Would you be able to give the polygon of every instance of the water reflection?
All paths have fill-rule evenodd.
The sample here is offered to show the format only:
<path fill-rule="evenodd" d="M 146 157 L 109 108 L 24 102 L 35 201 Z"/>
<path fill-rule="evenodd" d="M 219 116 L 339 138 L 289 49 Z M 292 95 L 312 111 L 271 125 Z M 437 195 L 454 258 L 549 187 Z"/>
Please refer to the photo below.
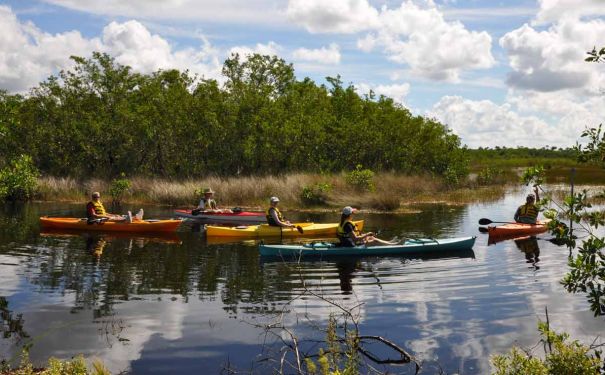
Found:
<path fill-rule="evenodd" d="M 113 371 L 172 373 L 179 372 L 218 373 L 227 359 L 244 370 L 263 348 L 258 330 L 240 321 L 279 312 L 307 286 L 329 298 L 353 305 L 362 304 L 361 323 L 365 333 L 384 336 L 406 347 L 422 360 L 436 359 L 445 372 L 459 371 L 468 374 L 489 373 L 489 355 L 508 350 L 513 343 L 529 346 L 537 343 L 536 318 L 547 304 L 563 330 L 582 340 L 586 332 L 605 332 L 599 321 L 595 323 L 583 297 L 567 294 L 558 282 L 566 269 L 566 260 L 550 242 L 523 242 L 507 241 L 486 247 L 487 238 L 480 238 L 472 251 L 453 254 L 435 254 L 314 260 L 299 262 L 267 261 L 260 258 L 255 242 L 214 242 L 190 228 L 174 238 L 117 236 L 107 233 L 38 233 L 38 216 L 50 214 L 69 216 L 81 211 L 80 205 L 35 204 L 6 208 L 0 214 L 0 294 L 6 301 L 3 320 L 11 322 L 12 338 L 22 335 L 45 336 L 33 344 L 32 359 L 43 361 L 53 354 L 65 358 L 81 353 L 100 356 Z M 479 217 L 495 217 L 494 212 L 513 211 L 520 197 L 512 195 L 495 204 L 481 204 L 466 206 L 420 205 L 413 214 L 360 214 L 368 231 L 381 231 L 381 236 L 439 237 L 475 235 Z M 313 299 L 301 299 L 290 303 L 286 319 L 300 337 L 307 337 L 310 332 L 296 323 L 309 316 L 319 325 L 326 323 L 332 308 Z M 334 213 L 287 213 L 293 220 L 327 222 L 338 220 Z M 145 212 L 154 217 L 170 217 L 171 209 L 145 206 Z M 4 358 L 19 350 L 13 339 L 5 339 L 1 348 Z M 99 339 L 99 333 L 113 335 L 113 340 Z M 48 321 L 55 327 L 71 327 L 48 331 Z"/>
<path fill-rule="evenodd" d="M 530 237 L 519 238 L 514 240 L 515 244 L 519 250 L 525 254 L 526 262 L 532 265 L 535 270 L 539 270 L 540 268 L 537 264 L 540 260 L 539 258 L 540 254 L 540 250 L 536 236 L 528 236 Z"/>
<path fill-rule="evenodd" d="M 6 297 L 0 297 L 0 316 L 2 320 L 2 324 L 0 326 L 2 333 L 2 338 L 7 339 L 14 338 L 18 342 L 26 338 L 29 338 L 29 336 L 24 329 L 24 322 L 22 314 L 16 314 L 9 309 L 9 303 Z"/>

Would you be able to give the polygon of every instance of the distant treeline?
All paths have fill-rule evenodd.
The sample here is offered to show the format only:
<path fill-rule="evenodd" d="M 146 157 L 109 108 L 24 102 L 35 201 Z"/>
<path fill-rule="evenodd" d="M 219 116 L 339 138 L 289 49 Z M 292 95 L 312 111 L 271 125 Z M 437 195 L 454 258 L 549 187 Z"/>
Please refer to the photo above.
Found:
<path fill-rule="evenodd" d="M 327 173 L 353 169 L 358 165 L 378 171 L 395 171 L 409 174 L 422 173 L 460 177 L 467 173 L 468 156 L 458 137 L 436 120 L 412 115 L 407 109 L 384 96 L 377 97 L 372 93 L 360 97 L 352 85 L 344 85 L 339 77 L 326 77 L 328 85 L 319 85 L 308 78 L 296 80 L 293 66 L 276 57 L 253 55 L 244 60 L 235 55 L 225 61 L 222 72 L 224 77 L 221 83 L 193 76 L 188 71 L 167 70 L 146 74 L 134 73 L 130 67 L 117 64 L 110 55 L 95 53 L 91 59 L 73 57 L 75 67 L 51 77 L 24 96 L 0 92 L 0 165 L 22 154 L 30 155 L 42 173 L 58 176 L 111 177 L 124 173 L 128 175 L 174 177 L 214 175 L 263 175 L 298 171 Z"/>
<path fill-rule="evenodd" d="M 468 152 L 471 160 L 481 160 L 487 158 L 516 159 L 530 159 L 534 158 L 547 159 L 552 158 L 577 159 L 578 155 L 578 150 L 572 147 L 568 148 L 549 147 L 548 146 L 541 148 L 535 148 L 521 147 L 513 148 L 503 147 L 487 148 L 469 149 Z"/>

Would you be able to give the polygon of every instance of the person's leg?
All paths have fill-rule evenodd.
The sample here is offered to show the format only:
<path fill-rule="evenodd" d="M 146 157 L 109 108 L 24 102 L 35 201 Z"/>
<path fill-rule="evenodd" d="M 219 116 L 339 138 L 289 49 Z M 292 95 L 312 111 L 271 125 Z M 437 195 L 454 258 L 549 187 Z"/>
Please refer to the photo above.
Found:
<path fill-rule="evenodd" d="M 372 244 L 375 245 L 395 245 L 399 243 L 397 242 L 395 242 L 383 240 L 372 236 L 371 236 L 366 239 L 365 244 L 368 245 Z"/>

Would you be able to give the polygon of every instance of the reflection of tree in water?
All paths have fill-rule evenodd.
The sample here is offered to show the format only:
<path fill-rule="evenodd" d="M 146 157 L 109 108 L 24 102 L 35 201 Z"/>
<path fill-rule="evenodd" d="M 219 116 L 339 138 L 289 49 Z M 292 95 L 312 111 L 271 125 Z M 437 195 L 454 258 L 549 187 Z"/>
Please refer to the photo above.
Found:
<path fill-rule="evenodd" d="M 0 297 L 0 315 L 2 318 L 2 334 L 4 339 L 8 339 L 12 337 L 19 341 L 25 338 L 28 338 L 29 336 L 24 329 L 24 322 L 21 314 L 14 315 L 8 308 L 9 302 L 5 297 Z"/>
<path fill-rule="evenodd" d="M 537 264 L 540 260 L 539 258 L 540 252 L 538 242 L 536 237 L 532 236 L 527 238 L 517 239 L 514 241 L 518 249 L 522 251 L 525 255 L 527 263 L 531 263 L 534 269 L 537 270 L 540 268 Z"/>
<path fill-rule="evenodd" d="M 466 206 L 457 206 L 437 204 L 418 204 L 411 208 L 419 211 L 413 214 L 389 215 L 376 214 L 371 216 L 371 221 L 373 226 L 372 230 L 379 230 L 389 228 L 384 235 L 389 236 L 405 236 L 430 237 L 437 238 L 450 235 L 449 228 L 458 228 L 461 226 L 468 209 Z M 367 214 L 359 217 L 366 216 L 370 216 Z"/>
<path fill-rule="evenodd" d="M 203 248 L 193 239 L 185 239 L 183 246 L 172 244 L 150 242 L 137 245 L 137 240 L 105 237 L 98 235 L 79 236 L 72 237 L 40 237 L 41 246 L 29 250 L 37 253 L 27 265 L 32 275 L 29 279 L 34 284 L 56 291 L 73 291 L 76 296 L 73 311 L 93 309 L 96 317 L 112 315 L 112 305 L 119 301 L 130 300 L 132 296 L 177 294 L 183 296 L 186 301 L 194 292 L 202 300 L 220 298 L 230 312 L 237 313 L 238 305 L 254 304 L 266 300 L 266 293 L 271 292 L 265 289 L 265 277 L 260 269 L 258 252 L 253 248 L 237 245 Z"/>

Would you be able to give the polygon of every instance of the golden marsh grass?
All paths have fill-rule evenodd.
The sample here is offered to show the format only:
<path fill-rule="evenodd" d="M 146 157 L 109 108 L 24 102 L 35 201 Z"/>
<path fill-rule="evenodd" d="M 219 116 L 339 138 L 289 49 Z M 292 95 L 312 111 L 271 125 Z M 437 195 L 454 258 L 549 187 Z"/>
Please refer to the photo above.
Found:
<path fill-rule="evenodd" d="M 350 205 L 361 208 L 382 211 L 393 211 L 402 210 L 401 206 L 421 202 L 443 202 L 459 204 L 481 200 L 499 199 L 504 191 L 504 186 L 493 186 L 481 188 L 464 187 L 453 190 L 449 189 L 441 179 L 426 175 L 414 176 L 399 175 L 394 173 L 377 173 L 374 178 L 374 191 L 360 191 L 346 182 L 345 173 L 328 175 L 304 173 L 294 173 L 281 176 L 237 177 L 211 177 L 196 179 L 174 180 L 140 177 L 130 179 L 132 185 L 130 191 L 122 198 L 123 203 L 142 203 L 189 207 L 196 205 L 199 199 L 197 192 L 206 187 L 211 187 L 215 192 L 215 198 L 220 206 L 227 207 L 237 206 L 260 209 L 266 206 L 270 196 L 278 196 L 282 202 L 282 208 L 293 209 L 307 207 L 301 197 L 303 188 L 320 184 L 327 184 L 330 188 L 325 193 L 327 203 L 314 209 L 336 209 L 346 205 Z M 39 181 L 40 199 L 59 201 L 86 201 L 92 191 L 100 191 L 104 196 L 106 201 L 110 201 L 109 192 L 110 182 L 97 179 L 79 181 L 73 178 L 41 177 Z"/>

